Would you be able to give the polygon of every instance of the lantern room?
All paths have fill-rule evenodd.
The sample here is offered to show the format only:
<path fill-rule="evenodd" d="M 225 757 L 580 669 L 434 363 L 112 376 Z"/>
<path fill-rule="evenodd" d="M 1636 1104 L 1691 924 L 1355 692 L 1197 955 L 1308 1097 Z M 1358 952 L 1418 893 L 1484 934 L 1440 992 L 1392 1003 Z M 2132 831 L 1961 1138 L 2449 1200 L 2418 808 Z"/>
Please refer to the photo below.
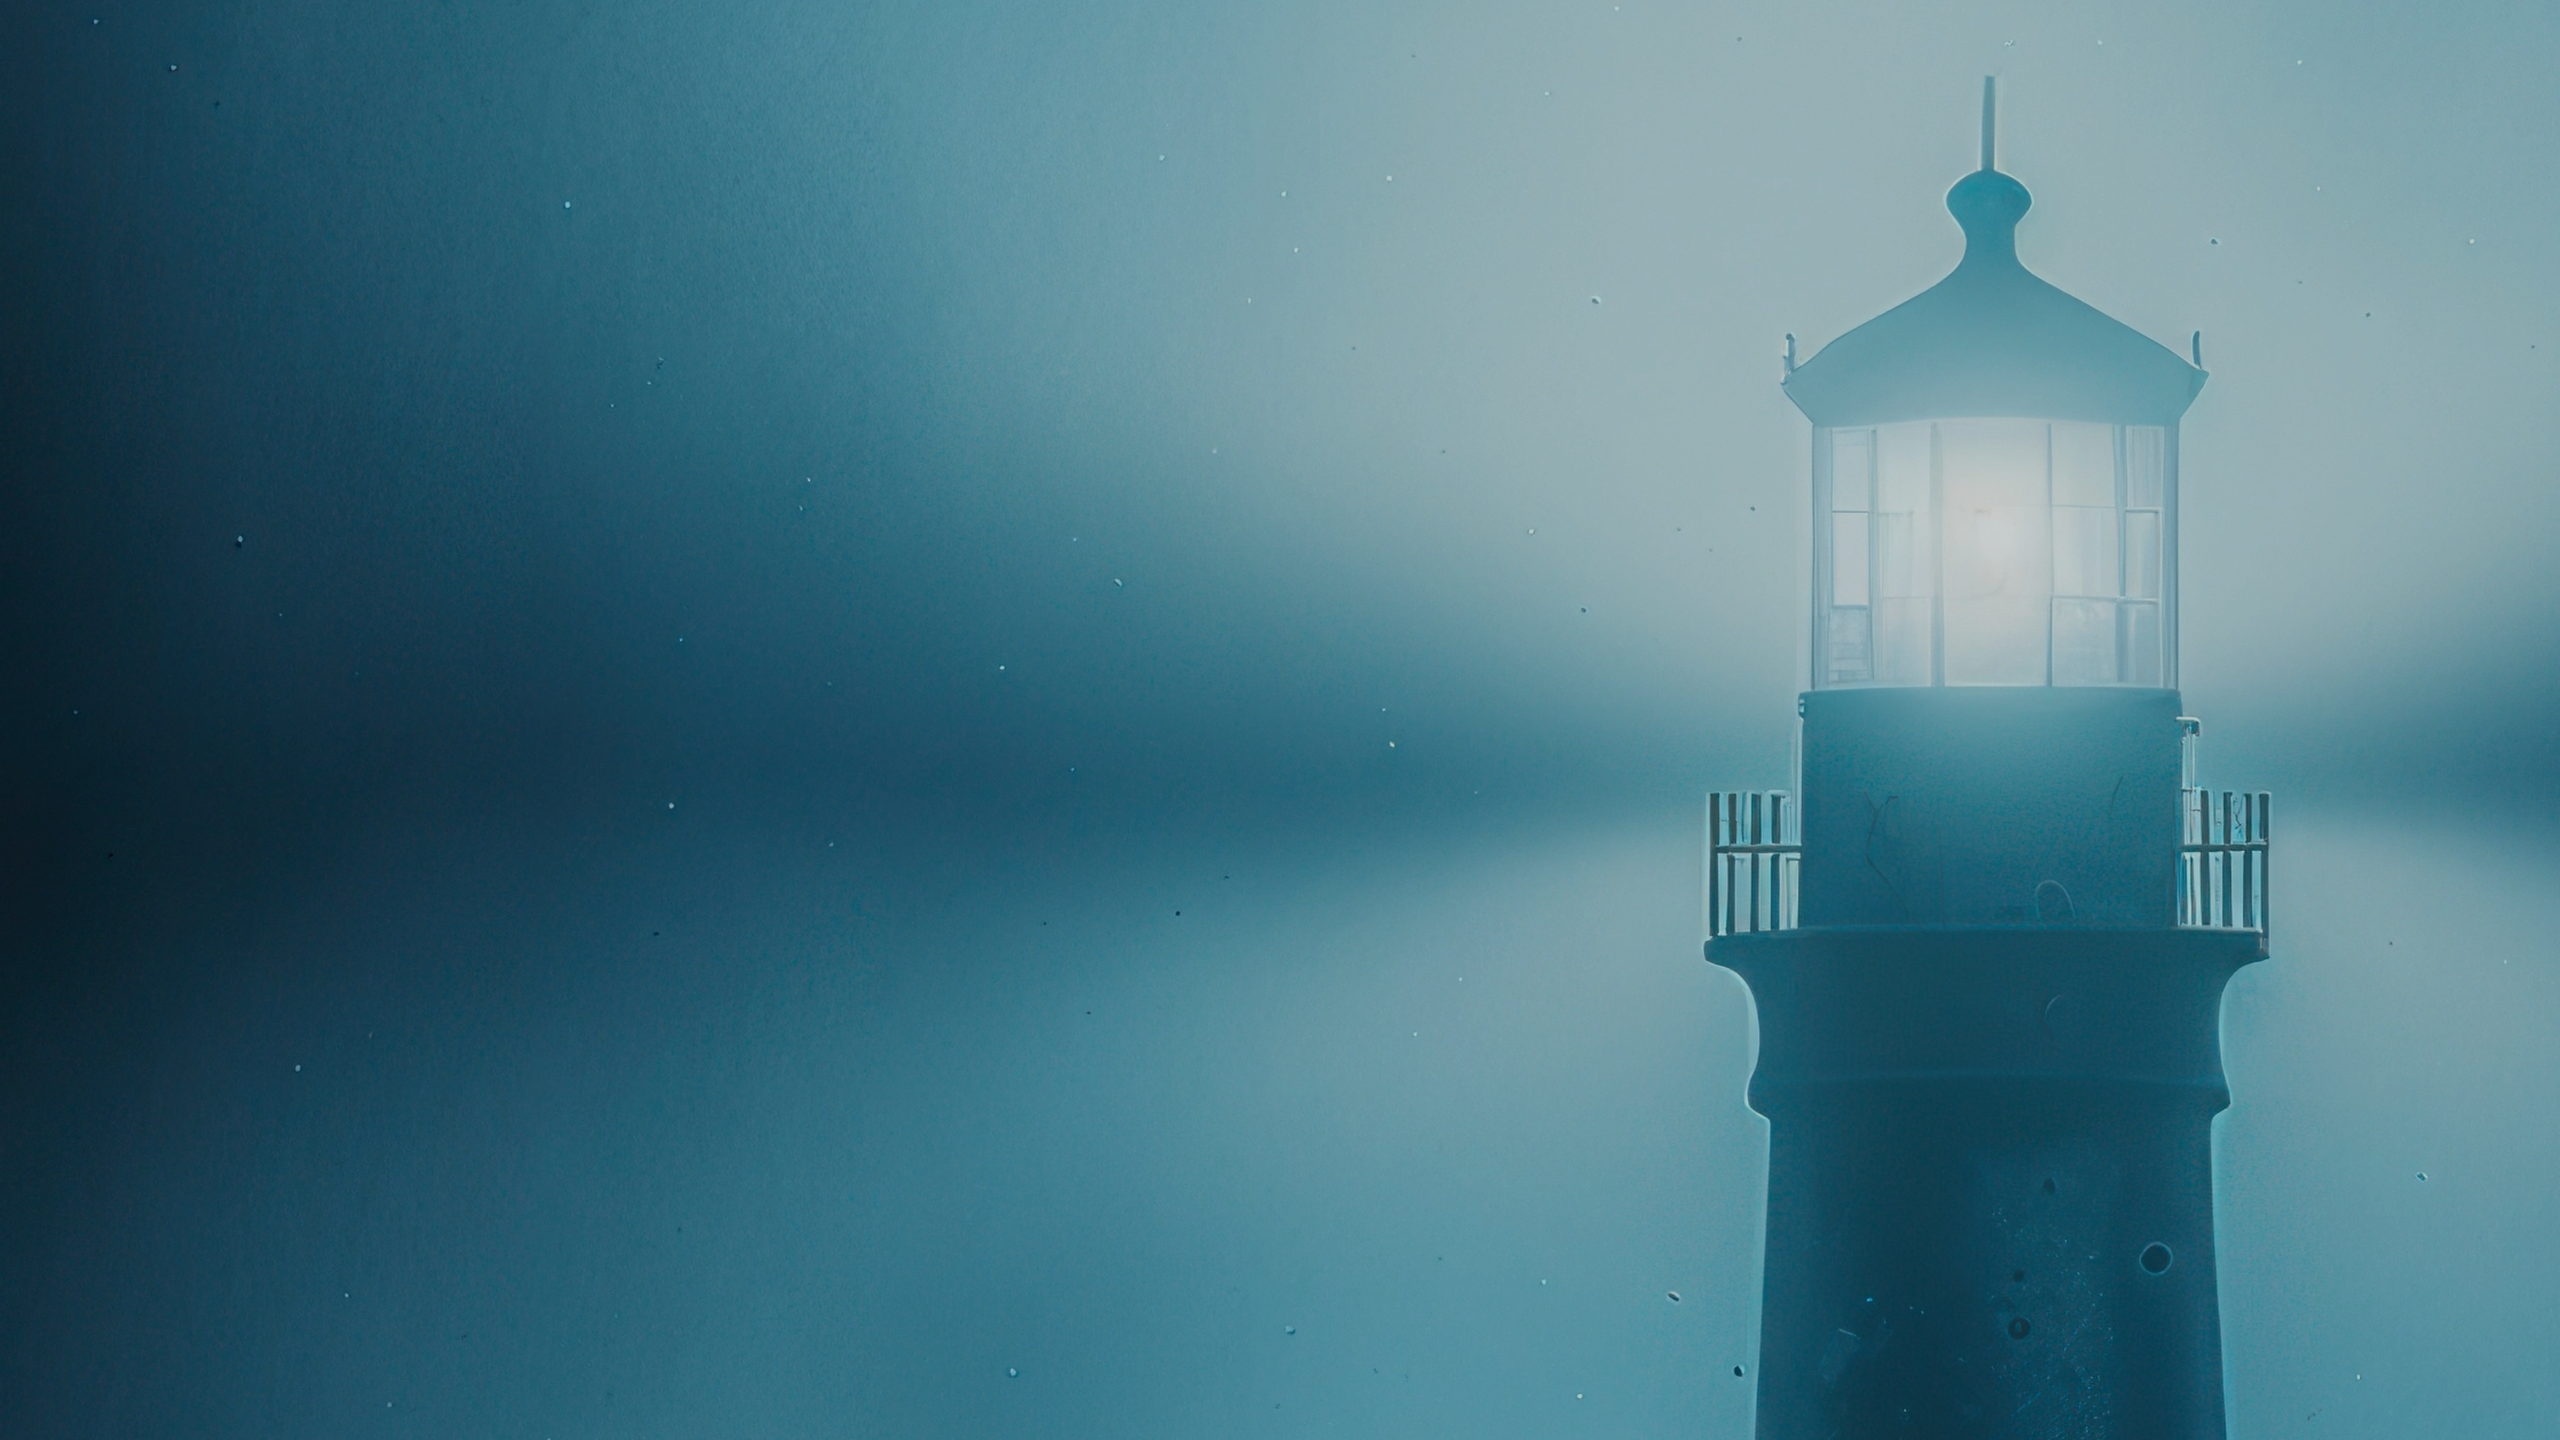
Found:
<path fill-rule="evenodd" d="M 1933 288 L 1837 339 L 1799 366 L 1790 358 L 1784 390 L 1813 423 L 1811 687 L 2112 686 L 2170 689 L 2177 687 L 2177 423 L 2206 378 L 2199 366 L 2033 275 L 2018 259 L 2014 230 L 2032 202 L 2024 185 L 1994 168 L 1992 95 L 1986 85 L 1981 168 L 1956 183 L 1946 200 L 1967 241 L 1962 262 Z"/>

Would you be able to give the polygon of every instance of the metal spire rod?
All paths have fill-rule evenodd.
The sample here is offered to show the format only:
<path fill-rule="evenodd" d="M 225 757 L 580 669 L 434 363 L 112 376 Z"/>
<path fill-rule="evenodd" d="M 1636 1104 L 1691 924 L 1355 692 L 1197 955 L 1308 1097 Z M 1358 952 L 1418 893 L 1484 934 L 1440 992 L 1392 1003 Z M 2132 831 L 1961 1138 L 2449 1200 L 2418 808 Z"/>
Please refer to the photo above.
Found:
<path fill-rule="evenodd" d="M 1996 77 L 1986 76 L 1983 87 L 1980 142 L 1980 170 L 1987 171 L 1995 170 Z"/>

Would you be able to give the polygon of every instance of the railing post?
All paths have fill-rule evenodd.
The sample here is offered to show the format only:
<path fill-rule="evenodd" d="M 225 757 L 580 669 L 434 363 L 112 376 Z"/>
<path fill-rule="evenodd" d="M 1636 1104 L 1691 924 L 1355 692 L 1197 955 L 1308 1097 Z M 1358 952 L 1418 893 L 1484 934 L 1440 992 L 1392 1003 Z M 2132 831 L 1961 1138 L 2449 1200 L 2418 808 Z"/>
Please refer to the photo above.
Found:
<path fill-rule="evenodd" d="M 1772 906 L 1775 920 L 1781 920 L 1786 925 L 1795 925 L 1795 870 L 1788 863 L 1787 851 L 1772 851 L 1769 855 L 1769 891 L 1778 899 Z M 1782 847 L 1787 841 L 1787 793 L 1783 790 L 1777 793 L 1777 843 Z"/>
<path fill-rule="evenodd" d="M 2219 856 L 2220 882 L 2220 925 L 2229 929 L 2234 923 L 2234 885 L 2233 862 L 2234 816 L 2233 792 L 2220 792 L 2219 818 L 2220 844 Z"/>
<path fill-rule="evenodd" d="M 1749 855 L 1751 893 L 1750 928 L 1756 931 L 1765 928 L 1761 923 L 1762 905 L 1762 870 L 1759 851 L 1755 848 Z M 1750 796 L 1750 844 L 1755 847 L 1763 844 L 1763 798 L 1761 792 L 1752 792 Z"/>
<path fill-rule="evenodd" d="M 1718 828 L 1721 810 L 1721 792 L 1710 792 L 1707 798 L 1705 864 L 1705 937 L 1711 939 L 1722 933 L 1718 924 L 1717 906 L 1721 852 L 1721 839 Z"/>
<path fill-rule="evenodd" d="M 2271 934 L 2270 882 L 2272 849 L 2269 833 L 2271 814 L 2271 792 L 2257 792 L 2256 798 L 2259 877 L 2259 931 L 2263 937 Z"/>
<path fill-rule="evenodd" d="M 2239 798 L 2243 813 L 2245 838 L 2252 848 L 2241 855 L 2241 868 L 2243 883 L 2243 902 L 2240 922 L 2243 928 L 2252 928 L 2258 916 L 2259 895 L 2256 842 L 2258 838 L 2254 797 L 2244 791 Z"/>

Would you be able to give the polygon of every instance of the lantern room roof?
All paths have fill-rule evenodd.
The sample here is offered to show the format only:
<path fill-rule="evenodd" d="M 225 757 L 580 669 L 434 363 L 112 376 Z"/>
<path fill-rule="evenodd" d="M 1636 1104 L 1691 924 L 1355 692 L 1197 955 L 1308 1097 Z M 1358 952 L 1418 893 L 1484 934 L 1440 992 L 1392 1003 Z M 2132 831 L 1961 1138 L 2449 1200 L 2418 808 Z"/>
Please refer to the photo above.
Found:
<path fill-rule="evenodd" d="M 2174 424 L 2200 390 L 2207 374 L 2171 350 L 2032 274 L 2017 258 L 2014 229 L 2032 202 L 2026 187 L 1990 164 L 1987 101 L 1984 167 L 1956 182 L 1946 204 L 1966 235 L 1966 253 L 1956 269 L 1930 289 L 1832 341 L 1786 376 L 1784 391 L 1816 426 L 1833 427 L 1961 417 L 2027 417 L 2135 424 Z"/>

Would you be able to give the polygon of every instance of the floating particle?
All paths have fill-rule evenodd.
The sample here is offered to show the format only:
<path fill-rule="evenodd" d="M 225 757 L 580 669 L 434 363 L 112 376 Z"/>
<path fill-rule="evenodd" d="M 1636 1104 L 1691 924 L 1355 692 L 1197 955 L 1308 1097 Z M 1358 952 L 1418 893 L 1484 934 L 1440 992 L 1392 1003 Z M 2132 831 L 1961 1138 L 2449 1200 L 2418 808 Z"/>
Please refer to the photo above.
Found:
<path fill-rule="evenodd" d="M 235 535 L 235 549 L 241 548 L 245 546 L 245 534 Z"/>
<path fill-rule="evenodd" d="M 1681 1299 L 1679 1293 L 1675 1290 L 1665 1292 L 1668 1300 L 1672 1303 L 1680 1303 Z"/>
<path fill-rule="evenodd" d="M 1733 1374 L 1738 1378 L 1745 1376 L 1745 1367 L 1741 1365 L 1737 1365 L 1733 1367 Z"/>
<path fill-rule="evenodd" d="M 1020 1373 L 1017 1367 L 1008 1367 L 1006 1374 L 1010 1378 L 1018 1378 Z"/>
<path fill-rule="evenodd" d="M 1298 1332 L 1295 1326 L 1283 1326 L 1285 1335 L 1293 1336 Z"/>

